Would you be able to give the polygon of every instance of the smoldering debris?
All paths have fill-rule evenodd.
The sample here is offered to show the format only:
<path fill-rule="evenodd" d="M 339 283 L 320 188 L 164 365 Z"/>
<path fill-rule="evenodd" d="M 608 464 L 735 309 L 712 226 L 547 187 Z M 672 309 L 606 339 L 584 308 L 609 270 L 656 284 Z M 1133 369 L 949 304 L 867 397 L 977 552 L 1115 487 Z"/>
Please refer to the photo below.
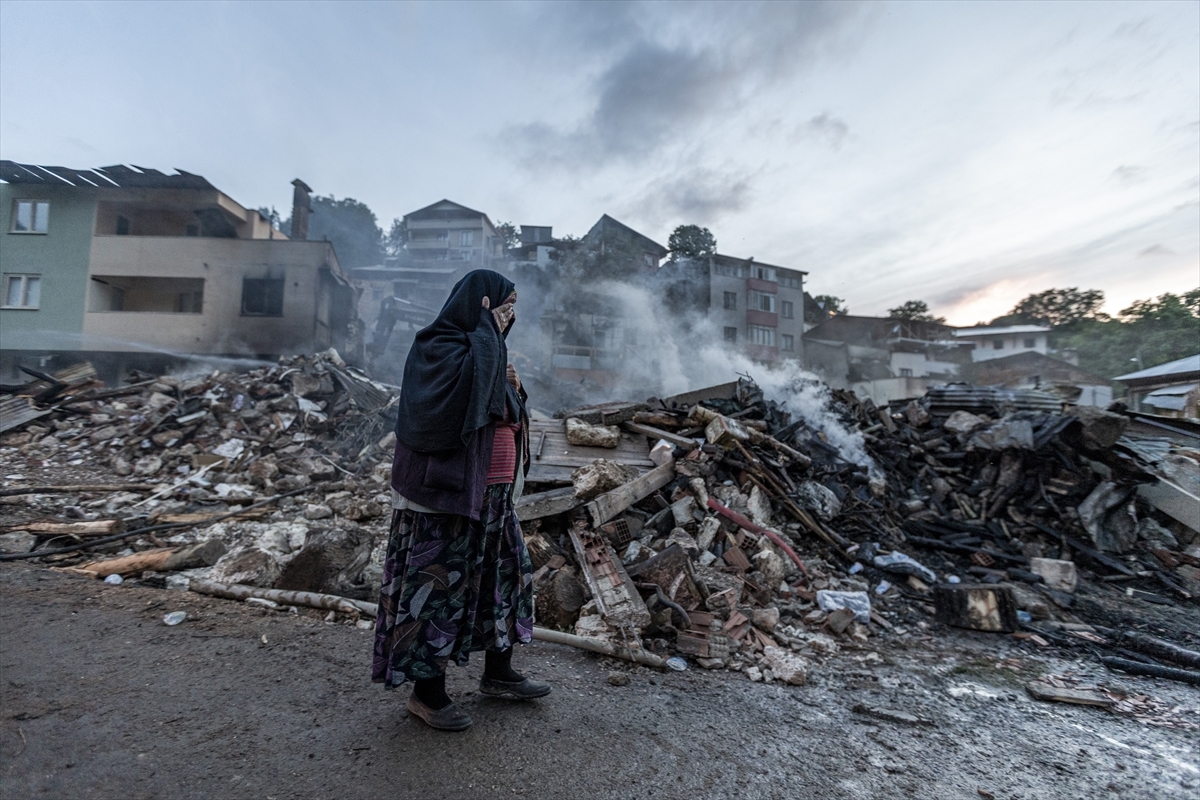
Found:
<path fill-rule="evenodd" d="M 1158 485 L 1162 468 L 1138 455 L 1139 446 L 1121 434 L 1130 421 L 1122 414 L 1083 409 L 1049 411 L 991 405 L 958 410 L 942 391 L 897 408 L 880 408 L 847 392 L 795 382 L 766 393 L 752 381 L 744 379 L 679 397 L 565 410 L 560 416 L 616 424 L 651 447 L 670 446 L 674 475 L 650 489 L 648 472 L 571 510 L 541 505 L 539 494 L 524 499 L 542 617 L 582 635 L 638 642 L 658 657 L 684 657 L 704 668 L 740 671 L 751 680 L 799 683 L 829 655 L 843 649 L 930 638 L 944 625 L 1014 636 L 1031 648 L 1055 646 L 1109 653 L 1122 647 L 1122 627 L 1131 623 L 1087 614 L 1077 597 L 1109 593 L 1183 611 L 1200 597 L 1200 540 L 1196 531 L 1141 497 L 1137 487 Z M 625 623 L 633 589 L 645 604 L 651 623 L 634 629 Z M 1175 455 L 1198 477 L 1195 449 Z"/>
<path fill-rule="evenodd" d="M 278 589 L 324 591 L 364 598 L 374 594 L 382 562 L 376 546 L 386 533 L 396 392 L 349 366 L 332 350 L 317 355 L 283 358 L 276 364 L 242 373 L 214 372 L 189 378 L 132 374 L 128 386 L 106 389 L 86 363 L 37 378 L 5 397 L 3 452 L 7 475 L 0 549 L 10 558 L 46 550 L 78 549 L 88 552 L 53 555 L 52 563 L 101 574 L 110 571 L 95 555 L 103 552 L 126 560 L 119 573 L 163 586 L 169 572 Z M 223 546 L 203 551 L 201 562 L 169 556 L 210 540 Z M 161 554 L 148 560 L 131 557 L 150 549 Z"/>
<path fill-rule="evenodd" d="M 1200 478 L 1196 448 L 1185 432 L 1169 442 L 1133 437 L 1129 415 L 1045 405 L 1042 397 L 992 398 L 967 386 L 935 391 L 918 401 L 884 409 L 796 373 L 778 372 L 640 402 L 614 401 L 569 408 L 533 423 L 530 481 L 517 507 L 535 573 L 538 637 L 644 663 L 736 671 L 755 681 L 802 684 L 839 650 L 936 641 L 950 626 L 1017 638 L 1024 647 L 1083 650 L 1104 657 L 1106 665 L 1175 677 L 1195 672 L 1195 625 L 1181 623 L 1171 641 L 1138 639 L 1138 613 L 1192 614 L 1200 592 L 1200 536 L 1177 504 Z M 349 598 L 351 605 L 320 599 L 331 615 L 351 621 L 374 608 L 386 540 L 395 389 L 348 367 L 331 351 L 237 374 L 218 372 L 187 379 L 137 374 L 123 388 L 105 388 L 83 364 L 7 390 L 0 452 L 7 475 L 0 559 L 29 558 L 87 575 L 115 574 L 152 586 L 250 586 L 228 596 L 308 591 Z M 1122 603 L 1115 617 L 1099 601 Z"/>

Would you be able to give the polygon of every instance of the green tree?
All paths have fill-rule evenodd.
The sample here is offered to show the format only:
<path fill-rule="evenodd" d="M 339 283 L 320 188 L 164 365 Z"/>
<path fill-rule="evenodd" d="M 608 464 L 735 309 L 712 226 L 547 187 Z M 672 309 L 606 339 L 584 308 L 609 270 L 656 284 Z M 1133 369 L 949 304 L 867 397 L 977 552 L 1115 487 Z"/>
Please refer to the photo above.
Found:
<path fill-rule="evenodd" d="M 512 249 L 520 246 L 520 235 L 516 226 L 510 222 L 500 222 L 496 225 L 496 229 L 502 238 L 505 249 Z"/>
<path fill-rule="evenodd" d="M 717 241 L 709 229 L 694 225 L 680 225 L 669 235 L 668 246 L 673 260 L 682 257 L 699 258 L 716 253 Z"/>
<path fill-rule="evenodd" d="M 1060 328 L 1078 324 L 1086 320 L 1104 320 L 1109 317 L 1098 309 L 1104 304 L 1104 293 L 1099 290 L 1079 290 L 1076 286 L 1064 289 L 1051 289 L 1029 295 L 1015 305 L 1008 314 L 992 321 L 991 326 L 1022 324 L 1034 324 Z"/>
<path fill-rule="evenodd" d="M 1055 331 L 1055 341 L 1059 347 L 1076 349 L 1080 367 L 1101 376 L 1110 378 L 1196 354 L 1200 349 L 1200 289 L 1193 289 L 1182 295 L 1167 293 L 1153 299 L 1139 300 L 1119 312 L 1116 319 L 1100 318 L 1078 321 Z"/>
<path fill-rule="evenodd" d="M 825 312 L 831 315 L 848 315 L 849 311 L 845 304 L 845 299 L 831 295 L 825 294 L 813 296 L 813 300 L 822 307 Z"/>
<path fill-rule="evenodd" d="M 941 323 L 945 323 L 945 317 L 934 317 L 925 302 L 918 300 L 910 300 L 896 308 L 888 309 L 888 318 L 920 321 L 929 321 Z"/>
<path fill-rule="evenodd" d="M 394 257 L 399 256 L 404 249 L 409 237 L 407 227 L 403 218 L 394 218 L 388 232 L 383 238 L 383 247 L 384 253 L 388 256 Z"/>
<path fill-rule="evenodd" d="M 346 269 L 375 265 L 381 263 L 384 251 L 384 238 L 375 215 L 368 206 L 352 198 L 337 199 L 331 195 L 326 197 L 319 196 L 312 198 L 312 211 L 309 219 L 308 240 L 327 240 L 333 243 L 340 265 Z M 282 223 L 290 228 L 290 220 Z"/>

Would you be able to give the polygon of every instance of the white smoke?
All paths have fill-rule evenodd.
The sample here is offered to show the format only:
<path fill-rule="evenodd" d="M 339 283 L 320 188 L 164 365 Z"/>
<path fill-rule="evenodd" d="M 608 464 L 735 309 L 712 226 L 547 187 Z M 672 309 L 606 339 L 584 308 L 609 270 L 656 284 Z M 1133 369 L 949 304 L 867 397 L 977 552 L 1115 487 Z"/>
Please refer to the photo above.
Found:
<path fill-rule="evenodd" d="M 816 431 L 849 462 L 865 467 L 873 474 L 879 472 L 866 450 L 862 434 L 845 426 L 831 408 L 832 397 L 829 387 L 795 361 L 786 361 L 777 366 L 770 366 L 754 361 L 724 341 L 717 326 L 706 317 L 681 319 L 667 312 L 661 299 L 645 288 L 615 281 L 605 281 L 587 287 L 594 294 L 616 299 L 628 326 L 635 330 L 637 344 L 628 346 L 621 381 L 614 389 L 590 398 L 593 403 L 617 398 L 642 399 L 652 396 L 665 397 L 736 380 L 740 376 L 749 376 L 763 389 L 766 399 L 778 402 L 796 419 L 802 419 L 808 427 Z"/>

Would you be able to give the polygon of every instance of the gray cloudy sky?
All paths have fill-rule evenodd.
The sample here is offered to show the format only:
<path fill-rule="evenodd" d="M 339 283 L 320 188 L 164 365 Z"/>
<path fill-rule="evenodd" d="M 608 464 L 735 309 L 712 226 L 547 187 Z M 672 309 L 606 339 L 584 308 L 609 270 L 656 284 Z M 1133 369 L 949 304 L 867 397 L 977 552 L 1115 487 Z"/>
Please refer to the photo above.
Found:
<path fill-rule="evenodd" d="M 488 213 L 495 220 L 554 225 L 556 233 L 581 235 L 605 211 L 663 242 L 678 223 L 700 223 L 715 231 L 721 252 L 808 270 L 810 290 L 847 297 L 853 313 L 874 313 L 918 297 L 960 325 L 999 315 L 1031 291 L 1067 286 L 1104 289 L 1112 312 L 1138 298 L 1196 287 L 1200 273 L 1200 3 L 600 3 L 29 3 L 0 1 L 0 157 L 78 167 L 126 163 L 201 173 L 246 206 L 273 205 L 286 215 L 292 178 L 301 177 L 319 193 L 354 197 L 370 205 L 383 223 L 445 196 Z"/>

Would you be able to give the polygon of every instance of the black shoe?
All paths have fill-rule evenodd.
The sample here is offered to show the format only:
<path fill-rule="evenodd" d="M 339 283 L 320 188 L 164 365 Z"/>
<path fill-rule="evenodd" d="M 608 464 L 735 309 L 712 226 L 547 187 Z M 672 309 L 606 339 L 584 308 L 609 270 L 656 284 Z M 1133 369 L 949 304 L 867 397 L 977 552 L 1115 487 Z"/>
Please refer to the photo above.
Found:
<path fill-rule="evenodd" d="M 472 720 L 469 715 L 453 703 L 439 710 L 434 710 L 423 703 L 414 696 L 410 696 L 407 705 L 408 712 L 421 719 L 428 725 L 433 728 L 446 731 L 461 731 L 471 726 Z"/>
<path fill-rule="evenodd" d="M 519 700 L 525 700 L 538 698 L 548 695 L 551 691 L 551 686 L 547 683 L 535 681 L 529 678 L 524 678 L 519 681 L 504 681 L 484 676 L 480 681 L 480 693 L 488 696 Z"/>

